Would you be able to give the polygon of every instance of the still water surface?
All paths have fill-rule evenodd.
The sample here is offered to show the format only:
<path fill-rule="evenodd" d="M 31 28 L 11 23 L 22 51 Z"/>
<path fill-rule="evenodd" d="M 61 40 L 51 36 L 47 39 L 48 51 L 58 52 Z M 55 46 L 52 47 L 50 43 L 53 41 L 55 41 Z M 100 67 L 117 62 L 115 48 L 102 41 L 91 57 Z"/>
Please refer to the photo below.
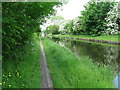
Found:
<path fill-rule="evenodd" d="M 111 67 L 115 69 L 117 71 L 119 69 L 120 65 L 120 46 L 114 45 L 115 46 L 107 44 L 105 45 L 99 44 L 88 42 L 78 41 L 74 40 L 66 39 L 53 38 L 52 40 L 60 44 L 60 45 L 68 48 L 73 52 L 80 57 L 82 57 L 86 56 L 90 58 L 91 60 L 92 58 L 93 63 L 94 63 L 100 66 L 106 66 L 106 65 Z M 113 81 L 115 85 L 115 87 L 119 87 L 120 89 L 120 76 L 118 75 L 116 75 L 115 79 Z"/>

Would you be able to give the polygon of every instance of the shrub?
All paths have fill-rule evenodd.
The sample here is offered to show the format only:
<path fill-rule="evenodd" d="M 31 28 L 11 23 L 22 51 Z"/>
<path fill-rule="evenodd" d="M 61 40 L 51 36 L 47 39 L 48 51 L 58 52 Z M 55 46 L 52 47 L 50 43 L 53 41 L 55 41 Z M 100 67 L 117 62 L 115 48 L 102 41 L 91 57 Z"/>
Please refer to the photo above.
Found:
<path fill-rule="evenodd" d="M 2 42 L 3 50 L 3 57 L 6 58 L 7 58 L 9 54 L 13 54 L 16 49 L 18 48 L 22 48 L 26 43 L 26 41 L 30 41 L 32 34 L 36 32 L 40 32 L 39 27 L 39 25 L 45 22 L 44 17 L 51 15 L 54 11 L 53 6 L 58 4 L 60 3 L 50 2 L 26 2 L 28 3 L 22 2 L 15 2 L 17 3 L 9 2 L 3 2 L 2 5 L 2 17 L 3 15 L 2 23 L 2 27 L 3 29 L 2 34 L 2 38 L 3 44 Z M 9 52 L 12 51 L 11 53 Z"/>

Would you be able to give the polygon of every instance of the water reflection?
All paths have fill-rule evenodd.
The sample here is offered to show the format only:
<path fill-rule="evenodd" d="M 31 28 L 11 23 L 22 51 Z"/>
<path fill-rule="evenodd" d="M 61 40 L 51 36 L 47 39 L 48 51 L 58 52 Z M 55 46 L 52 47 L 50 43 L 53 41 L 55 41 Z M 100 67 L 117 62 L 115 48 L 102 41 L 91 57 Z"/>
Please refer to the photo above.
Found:
<path fill-rule="evenodd" d="M 72 40 L 63 39 L 55 38 L 53 40 L 58 43 L 62 46 L 64 46 L 68 48 L 79 56 L 81 57 L 86 56 L 87 56 L 91 59 L 92 59 L 94 63 L 100 66 L 105 66 L 107 65 L 113 68 L 114 69 L 116 70 L 114 71 L 118 71 L 119 68 L 120 70 L 120 67 L 117 66 L 120 66 L 120 46 L 116 46 L 104 45 L 92 43 L 86 42 L 84 42 Z M 119 75 L 117 75 L 113 81 L 114 84 L 116 88 L 120 88 L 120 72 Z"/>
<path fill-rule="evenodd" d="M 99 44 L 92 43 L 86 42 L 76 41 L 72 40 L 62 39 L 54 38 L 53 40 L 60 44 L 62 46 L 64 46 L 68 48 L 78 55 L 78 56 L 82 57 L 83 56 L 88 56 L 91 60 L 92 58 L 93 62 L 99 65 L 108 65 L 113 67 L 117 69 L 118 69 L 119 64 L 120 66 L 119 62 L 120 62 L 119 60 L 120 56 L 119 52 L 120 54 L 120 47 L 116 46 L 103 45 Z"/>

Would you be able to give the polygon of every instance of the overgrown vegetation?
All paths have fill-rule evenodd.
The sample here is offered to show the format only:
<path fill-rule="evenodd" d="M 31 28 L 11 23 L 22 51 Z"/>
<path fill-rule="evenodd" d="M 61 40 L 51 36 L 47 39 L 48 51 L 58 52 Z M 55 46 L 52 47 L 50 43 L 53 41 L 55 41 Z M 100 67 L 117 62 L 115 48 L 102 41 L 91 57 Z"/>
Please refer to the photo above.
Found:
<path fill-rule="evenodd" d="M 53 6 L 60 4 L 59 2 L 3 2 L 2 5 L 2 45 L 2 49 L 3 73 L 3 83 L 0 82 L 0 86 L 2 83 L 4 89 L 5 88 L 40 88 L 40 64 L 40 50 L 39 46 L 38 35 L 41 31 L 41 29 L 39 29 L 39 25 L 40 25 L 45 22 L 45 17 L 49 17 L 50 15 L 54 14 L 54 11 Z"/>
<path fill-rule="evenodd" d="M 53 83 L 55 88 L 112 88 L 114 87 L 112 82 L 114 77 L 112 70 L 111 70 L 107 67 L 99 67 L 92 63 L 92 61 L 87 57 L 78 57 L 74 54 L 68 49 L 64 47 L 59 46 L 58 44 L 54 42 L 47 39 L 48 40 L 44 39 L 46 40 L 43 40 L 43 43 L 46 54 L 48 64 Z"/>
<path fill-rule="evenodd" d="M 41 31 L 41 30 L 38 25 L 42 25 L 47 20 L 44 18 L 48 18 L 51 16 L 49 15 L 54 15 L 54 10 L 53 6 L 62 4 L 61 3 L 55 2 L 3 2 L 2 5 L 2 42 L 3 40 L 2 47 L 2 53 L 3 67 L 2 74 L 3 72 L 2 84 L 0 81 L 0 86 L 2 85 L 3 88 L 40 88 L 41 84 L 40 61 L 40 55 L 41 57 L 40 50 L 38 36 L 38 35 Z M 89 58 L 85 57 L 79 58 L 68 49 L 64 47 L 62 47 L 55 43 L 49 40 L 43 40 L 43 43 L 45 47 L 45 51 L 47 56 L 48 63 L 51 73 L 54 86 L 54 87 L 67 88 L 73 87 L 74 88 L 112 88 L 114 87 L 112 81 L 114 77 L 112 70 L 111 69 L 110 71 L 108 67 L 99 67 L 93 64 Z M 84 34 L 83 36 L 77 36 L 75 37 L 80 37 L 93 38 L 91 37 L 90 36 L 97 36 L 102 35 L 103 31 L 107 28 L 104 24 L 106 24 L 107 13 L 114 7 L 115 3 L 116 2 L 98 2 L 98 3 L 92 0 L 85 7 L 85 11 L 82 12 L 82 16 L 79 17 L 77 22 L 75 23 L 74 24 L 75 20 L 71 20 L 67 23 L 66 23 L 64 27 L 65 31 L 65 34 L 72 34 L 74 35 L 79 34 Z M 60 26 L 56 25 L 53 25 L 48 27 L 48 33 L 56 34 L 63 33 L 61 30 L 59 33 Z M 93 39 L 106 39 L 110 38 L 110 36 L 102 37 L 103 36 L 96 38 Z M 62 23 L 64 18 L 58 17 L 52 19 L 58 21 L 60 18 Z M 117 41 L 116 36 L 110 40 L 114 41 Z M 116 19 L 117 23 L 115 24 L 119 24 L 119 19 Z M 84 36 L 84 35 L 91 35 L 89 36 Z M 90 81 L 95 81 L 93 85 L 93 82 Z M 77 25 L 75 24 L 78 23 Z"/>
<path fill-rule="evenodd" d="M 13 2 L 3 2 L 2 5 L 2 24 L 3 28 L 2 35 L 2 39 L 4 42 L 2 43 L 3 47 L 3 55 L 4 59 L 7 59 L 8 55 L 14 54 L 14 49 L 21 47 L 23 47 L 26 43 L 26 41 L 29 41 L 30 37 L 31 39 L 32 34 L 36 32 L 36 33 L 40 33 L 39 25 L 46 21 L 45 20 L 44 18 L 50 16 L 48 15 L 52 15 L 54 12 L 53 6 L 56 5 L 60 4 L 56 2 Z M 11 54 L 8 52 L 13 51 Z"/>
<path fill-rule="evenodd" d="M 3 62 L 2 79 L 2 87 L 5 88 L 40 88 L 41 82 L 41 75 L 40 60 L 41 56 L 40 49 L 39 40 L 37 39 L 38 37 L 31 39 L 31 42 L 27 42 L 27 45 L 22 48 L 15 51 L 14 52 L 16 53 L 10 56 L 9 57 L 6 62 Z"/>

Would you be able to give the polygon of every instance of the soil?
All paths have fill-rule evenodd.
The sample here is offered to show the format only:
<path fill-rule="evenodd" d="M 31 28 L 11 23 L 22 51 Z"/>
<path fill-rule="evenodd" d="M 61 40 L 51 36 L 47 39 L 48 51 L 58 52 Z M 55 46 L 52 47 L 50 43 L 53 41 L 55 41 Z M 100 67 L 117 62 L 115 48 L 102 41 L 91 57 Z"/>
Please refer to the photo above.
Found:
<path fill-rule="evenodd" d="M 42 44 L 42 41 L 40 41 L 40 46 L 42 55 L 41 60 L 42 76 L 42 86 L 40 87 L 44 88 L 53 88 L 53 86 L 49 72 L 47 64 L 46 56 L 44 50 L 44 48 Z M 54 89 L 52 89 L 52 90 L 53 90 Z"/>

